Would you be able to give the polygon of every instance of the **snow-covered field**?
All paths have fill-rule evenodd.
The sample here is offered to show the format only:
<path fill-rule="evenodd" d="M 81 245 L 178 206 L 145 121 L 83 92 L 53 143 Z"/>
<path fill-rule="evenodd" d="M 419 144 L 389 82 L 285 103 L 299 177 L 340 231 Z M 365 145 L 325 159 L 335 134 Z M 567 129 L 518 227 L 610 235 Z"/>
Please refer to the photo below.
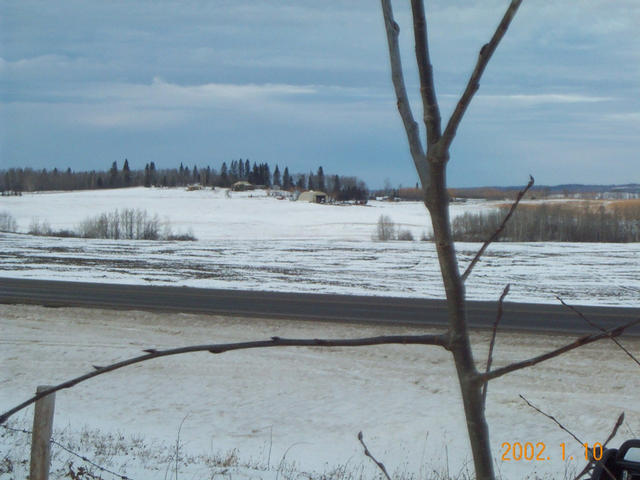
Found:
<path fill-rule="evenodd" d="M 452 478 L 470 468 L 458 389 L 448 354 L 436 348 L 389 346 L 354 349 L 283 349 L 218 355 L 196 354 L 153 361 L 93 380 L 57 395 L 55 438 L 137 480 L 175 477 L 175 455 L 179 453 L 178 478 L 322 478 L 372 478 L 376 472 L 356 441 L 361 429 L 370 448 L 400 478 L 430 479 L 449 470 Z M 366 206 L 317 205 L 272 198 L 261 192 L 226 195 L 226 191 L 136 188 L 107 191 L 29 194 L 0 198 L 0 210 L 13 214 L 21 234 L 0 234 L 0 276 L 133 283 L 170 284 L 204 287 L 431 297 L 443 296 L 434 248 L 430 242 L 378 242 L 371 240 L 379 215 L 388 215 L 401 228 L 411 230 L 416 239 L 431 230 L 422 204 L 373 202 Z M 36 385 L 56 383 L 101 364 L 136 355 L 144 348 L 267 338 L 273 335 L 296 337 L 345 337 L 418 331 L 407 327 L 343 325 L 203 316 L 0 305 L 0 411 L 30 396 Z M 619 411 L 627 414 L 619 439 L 636 436 L 640 428 L 640 385 L 636 365 L 610 343 L 602 342 L 546 364 L 494 381 L 489 387 L 488 408 L 496 466 L 504 479 L 565 477 L 565 471 L 582 468 L 581 447 L 518 399 L 519 392 L 556 416 L 590 443 L 604 440 Z M 552 303 L 558 294 L 575 304 L 639 306 L 640 245 L 501 243 L 492 245 L 466 284 L 470 299 L 496 300 L 506 283 L 513 283 L 509 300 Z M 113 241 L 35 237 L 24 234 L 35 217 L 57 229 L 73 228 L 85 218 L 116 209 L 140 208 L 169 221 L 175 233 L 192 230 L 198 242 Z M 495 359 L 497 365 L 528 357 L 569 341 L 562 335 L 500 333 Z M 544 442 L 550 461 L 501 461 L 503 442 Z M 0 463 L 7 456 L 15 460 L 28 454 L 28 442 L 21 433 L 0 431 Z M 489 203 L 453 204 L 452 215 L 496 207 Z M 475 331 L 476 356 L 486 357 L 488 333 Z M 458 244 L 461 267 L 471 259 L 479 245 Z M 15 418 L 13 427 L 29 428 L 31 410 Z M 14 463 L 14 473 L 0 473 L 2 479 L 23 477 L 25 465 Z M 65 469 L 66 454 L 58 450 L 54 461 L 58 472 Z M 559 460 L 563 441 L 576 460 Z M 623 340 L 634 353 L 640 352 L 640 339 Z"/>
<path fill-rule="evenodd" d="M 371 239 L 380 215 L 389 215 L 400 228 L 411 230 L 416 239 L 431 231 L 425 207 L 418 202 L 371 202 L 366 206 L 320 205 L 276 199 L 260 191 L 227 194 L 225 190 L 201 190 L 134 188 L 81 192 L 26 194 L 20 197 L 0 197 L 0 211 L 8 211 L 17 219 L 19 231 L 25 232 L 34 218 L 48 221 L 53 229 L 73 228 L 85 218 L 119 208 L 142 208 L 167 220 L 176 232 L 192 230 L 198 242 L 161 242 L 67 239 L 0 234 L 0 276 L 107 282 L 170 284 L 201 287 L 426 297 L 441 298 L 443 294 L 434 247 L 430 242 L 376 242 Z M 467 283 L 469 299 L 495 300 L 506 283 L 512 283 L 510 301 L 554 303 L 557 294 L 576 304 L 638 306 L 640 285 L 640 244 L 496 243 L 491 246 Z M 475 202 L 451 205 L 451 216 L 495 207 L 492 203 Z M 479 244 L 459 243 L 458 247 L 460 262 L 463 268 L 476 252 Z"/>
<path fill-rule="evenodd" d="M 179 457 L 190 460 L 178 464 L 178 478 L 200 479 L 218 476 L 233 478 L 312 478 L 299 472 L 335 472 L 326 478 L 373 478 L 375 469 L 363 455 L 355 435 L 361 430 L 371 451 L 401 478 L 437 478 L 431 471 L 451 472 L 452 477 L 470 467 L 458 387 L 448 353 L 436 347 L 406 346 L 382 346 L 345 349 L 278 349 L 234 352 L 221 355 L 199 353 L 151 361 L 97 378 L 57 394 L 54 437 L 78 450 L 79 438 L 90 438 L 97 447 L 81 450 L 103 465 L 137 480 L 175 478 L 175 442 L 180 443 Z M 91 366 L 137 355 L 143 348 L 260 339 L 276 335 L 292 337 L 352 337 L 385 333 L 410 333 L 419 331 L 408 327 L 346 325 L 201 316 L 0 305 L 0 411 L 27 399 L 37 385 L 56 383 L 90 370 Z M 565 470 L 582 469 L 583 448 L 555 425 L 525 405 L 518 393 L 552 414 L 589 444 L 604 441 L 619 413 L 624 411 L 627 418 L 612 446 L 640 433 L 640 385 L 637 366 L 611 342 L 601 342 L 492 382 L 489 387 L 487 412 L 497 469 L 505 480 L 528 478 L 565 479 Z M 494 359 L 495 367 L 532 356 L 571 340 L 565 335 L 499 333 Z M 502 442 L 544 442 L 549 461 L 501 461 Z M 23 434 L 0 432 L 0 454 L 16 458 L 29 452 Z M 474 332 L 475 356 L 486 358 L 489 332 Z M 0 474 L 1 479 L 24 478 L 26 465 L 16 464 L 14 474 Z M 32 410 L 19 414 L 15 426 L 28 428 Z M 640 354 L 640 338 L 622 339 L 634 354 Z M 63 468 L 67 455 L 55 447 L 55 468 Z M 562 442 L 574 460 L 560 461 Z M 199 454 L 223 460 L 209 465 Z"/>

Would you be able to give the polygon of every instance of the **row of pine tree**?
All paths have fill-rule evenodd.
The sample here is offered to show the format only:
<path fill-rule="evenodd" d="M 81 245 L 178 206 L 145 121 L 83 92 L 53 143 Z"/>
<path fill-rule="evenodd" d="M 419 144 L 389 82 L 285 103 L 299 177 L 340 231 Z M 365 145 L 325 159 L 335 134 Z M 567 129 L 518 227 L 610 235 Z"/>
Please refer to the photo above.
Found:
<path fill-rule="evenodd" d="M 316 172 L 290 174 L 287 165 L 282 172 L 277 164 L 273 171 L 267 163 L 250 163 L 248 159 L 233 160 L 228 164 L 224 161 L 219 169 L 194 166 L 190 168 L 181 163 L 179 168 L 157 168 L 154 162 L 147 163 L 143 169 L 137 170 L 131 169 L 126 158 L 121 168 L 115 160 L 108 171 L 84 171 L 76 172 L 69 169 L 62 171 L 56 168 L 37 170 L 29 168 L 12 168 L 0 172 L 0 191 L 4 195 L 25 192 L 59 190 L 79 190 L 109 188 L 123 188 L 137 186 L 177 187 L 198 184 L 204 187 L 229 187 L 238 181 L 246 181 L 252 184 L 269 188 L 276 187 L 287 191 L 307 189 L 325 191 L 339 200 L 354 200 L 363 201 L 368 198 L 369 192 L 365 182 L 355 177 L 332 175 L 326 176 L 321 165 Z"/>

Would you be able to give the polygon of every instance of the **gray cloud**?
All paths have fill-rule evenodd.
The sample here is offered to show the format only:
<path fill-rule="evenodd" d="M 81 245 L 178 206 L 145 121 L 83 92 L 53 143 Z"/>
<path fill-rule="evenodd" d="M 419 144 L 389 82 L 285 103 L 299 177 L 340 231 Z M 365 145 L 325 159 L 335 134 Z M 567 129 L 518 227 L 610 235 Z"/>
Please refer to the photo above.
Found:
<path fill-rule="evenodd" d="M 363 173 L 372 184 L 380 184 L 384 178 L 411 185 L 415 179 L 390 84 L 383 26 L 378 4 L 362 0 L 346 2 L 286 1 L 145 2 L 78 0 L 47 2 L 0 0 L 0 166 L 63 166 L 101 168 L 124 156 L 170 163 L 181 161 L 221 162 L 231 156 L 252 156 L 255 160 L 285 162 L 305 170 L 321 164 Z M 637 163 L 640 61 L 640 5 L 636 0 L 563 2 L 540 0 L 534 4 L 525 2 L 486 72 L 481 87 L 456 140 L 450 178 L 454 184 L 518 183 L 529 171 L 553 183 L 576 181 L 640 181 Z M 465 85 L 481 44 L 486 42 L 506 6 L 505 0 L 427 2 L 432 59 L 445 118 Z M 420 105 L 408 6 L 395 1 L 408 88 L 419 119 Z"/>

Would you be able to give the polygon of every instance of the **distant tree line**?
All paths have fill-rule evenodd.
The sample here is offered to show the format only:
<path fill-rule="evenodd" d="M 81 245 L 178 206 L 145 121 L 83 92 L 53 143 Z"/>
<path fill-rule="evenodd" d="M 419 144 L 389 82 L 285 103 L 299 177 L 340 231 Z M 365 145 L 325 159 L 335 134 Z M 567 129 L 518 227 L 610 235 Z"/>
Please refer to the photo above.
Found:
<path fill-rule="evenodd" d="M 631 203 L 622 202 L 607 209 L 603 204 L 596 207 L 587 203 L 582 206 L 563 204 L 520 205 L 506 226 L 498 241 L 529 242 L 547 241 L 570 242 L 612 242 L 616 243 L 640 241 L 640 202 Z M 500 225 L 509 207 L 502 207 L 496 211 L 477 213 L 467 213 L 454 219 L 452 223 L 453 236 L 456 241 L 485 241 Z"/>
<path fill-rule="evenodd" d="M 0 172 L 0 194 L 5 195 L 12 195 L 24 192 L 59 190 L 63 191 L 111 188 L 122 188 L 138 186 L 151 187 L 177 187 L 199 184 L 205 187 L 229 187 L 238 181 L 247 181 L 255 185 L 270 188 L 276 187 L 287 191 L 307 189 L 325 191 L 339 201 L 353 200 L 363 202 L 368 199 L 369 191 L 365 183 L 356 177 L 333 175 L 325 175 L 322 166 L 315 172 L 291 174 L 287 166 L 282 171 L 277 164 L 273 171 L 267 163 L 252 163 L 247 159 L 232 160 L 229 164 L 224 161 L 219 169 L 194 166 L 190 168 L 181 163 L 179 168 L 157 168 L 154 162 L 147 163 L 143 169 L 132 170 L 126 158 L 121 169 L 115 160 L 108 171 L 80 171 L 51 169 L 11 168 Z"/>

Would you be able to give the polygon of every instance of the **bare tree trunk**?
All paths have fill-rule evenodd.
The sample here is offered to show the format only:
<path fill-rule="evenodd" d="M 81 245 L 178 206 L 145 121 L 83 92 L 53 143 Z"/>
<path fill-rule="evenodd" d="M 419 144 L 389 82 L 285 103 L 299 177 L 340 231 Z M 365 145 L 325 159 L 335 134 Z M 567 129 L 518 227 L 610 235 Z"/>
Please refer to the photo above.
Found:
<path fill-rule="evenodd" d="M 446 188 L 446 159 L 433 159 L 429 162 L 431 183 L 426 193 L 425 203 L 430 213 L 436 247 L 448 305 L 450 330 L 449 347 L 453 356 L 459 382 L 476 476 L 477 480 L 494 480 L 494 474 L 488 427 L 484 413 L 482 394 L 482 384 L 478 379 L 478 374 L 473 357 L 466 320 L 465 291 L 459 272 L 449 221 L 449 200 Z"/>

